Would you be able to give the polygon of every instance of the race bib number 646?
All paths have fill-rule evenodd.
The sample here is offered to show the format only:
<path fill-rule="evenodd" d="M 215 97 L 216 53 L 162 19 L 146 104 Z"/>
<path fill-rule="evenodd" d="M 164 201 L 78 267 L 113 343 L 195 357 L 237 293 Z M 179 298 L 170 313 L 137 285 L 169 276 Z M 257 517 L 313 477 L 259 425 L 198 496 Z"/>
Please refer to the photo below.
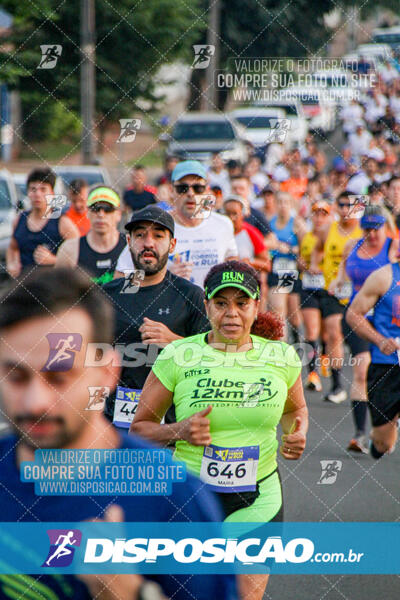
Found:
<path fill-rule="evenodd" d="M 208 484 L 213 491 L 230 493 L 235 492 L 253 491 L 256 489 L 257 475 L 257 470 L 259 459 L 259 446 L 228 448 L 211 445 L 204 448 L 201 466 L 200 477 L 204 482 Z"/>

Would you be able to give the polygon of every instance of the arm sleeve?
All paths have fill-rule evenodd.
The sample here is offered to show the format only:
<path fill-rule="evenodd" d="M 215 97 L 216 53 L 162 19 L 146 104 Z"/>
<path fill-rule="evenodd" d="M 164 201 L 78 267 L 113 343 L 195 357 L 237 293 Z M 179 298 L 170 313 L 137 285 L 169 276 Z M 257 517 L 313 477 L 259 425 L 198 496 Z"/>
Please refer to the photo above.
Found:
<path fill-rule="evenodd" d="M 286 353 L 287 361 L 287 385 L 289 390 L 293 386 L 301 372 L 302 364 L 298 354 L 296 350 L 293 346 L 288 345 Z"/>
<path fill-rule="evenodd" d="M 125 247 L 123 251 L 121 253 L 118 259 L 116 267 L 116 270 L 122 272 L 128 271 L 134 269 L 132 260 L 129 249 L 128 247 Z"/>
<path fill-rule="evenodd" d="M 152 370 L 155 375 L 160 381 L 170 392 L 174 391 L 177 381 L 176 361 L 174 359 L 175 349 L 175 344 L 172 342 L 166 346 L 158 356 L 153 365 Z"/>

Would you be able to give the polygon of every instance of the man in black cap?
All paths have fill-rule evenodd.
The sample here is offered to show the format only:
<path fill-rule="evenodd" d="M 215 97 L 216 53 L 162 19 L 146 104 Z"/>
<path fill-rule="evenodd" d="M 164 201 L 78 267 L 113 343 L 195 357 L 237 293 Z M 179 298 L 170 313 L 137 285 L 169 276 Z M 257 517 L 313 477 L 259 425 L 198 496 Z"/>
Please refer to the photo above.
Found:
<path fill-rule="evenodd" d="M 161 348 L 176 339 L 193 335 L 208 330 L 209 326 L 204 307 L 204 295 L 201 288 L 167 270 L 168 257 L 174 250 L 176 243 L 174 236 L 174 221 L 170 214 L 155 206 L 151 205 L 139 211 L 134 212 L 130 221 L 124 226 L 128 232 L 127 240 L 135 270 L 125 273 L 125 278 L 118 278 L 104 286 L 104 290 L 114 305 L 115 315 L 114 344 L 122 356 L 122 370 L 116 393 L 107 398 L 105 411 L 106 415 L 118 427 L 128 428 L 133 418 L 144 382 Z"/>

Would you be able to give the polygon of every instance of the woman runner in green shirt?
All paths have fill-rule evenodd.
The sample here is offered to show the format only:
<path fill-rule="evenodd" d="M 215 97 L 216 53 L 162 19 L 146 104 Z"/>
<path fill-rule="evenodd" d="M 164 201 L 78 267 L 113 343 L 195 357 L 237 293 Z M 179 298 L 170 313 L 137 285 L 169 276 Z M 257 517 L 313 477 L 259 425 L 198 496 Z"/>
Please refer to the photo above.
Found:
<path fill-rule="evenodd" d="M 130 431 L 161 444 L 176 443 L 175 457 L 181 460 L 220 496 L 228 522 L 266 522 L 282 519 L 282 495 L 276 460 L 277 448 L 276 429 L 279 422 L 284 432 L 279 453 L 288 460 L 298 460 L 304 451 L 308 426 L 308 414 L 301 381 L 301 362 L 294 348 L 277 339 L 277 319 L 272 315 L 262 315 L 257 319 L 260 291 L 256 271 L 249 265 L 236 261 L 229 261 L 212 267 L 205 280 L 205 304 L 212 331 L 172 342 L 160 353 L 146 381 Z M 239 579 L 244 599 L 261 600 L 269 575 L 241 575 Z M 177 423 L 159 424 L 173 402 Z"/>

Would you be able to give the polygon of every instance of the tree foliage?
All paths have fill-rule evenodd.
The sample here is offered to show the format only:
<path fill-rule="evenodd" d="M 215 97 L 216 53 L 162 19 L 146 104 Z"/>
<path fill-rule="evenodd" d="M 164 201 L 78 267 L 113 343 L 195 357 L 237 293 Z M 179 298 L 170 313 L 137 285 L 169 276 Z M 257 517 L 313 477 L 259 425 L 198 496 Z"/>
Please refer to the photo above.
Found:
<path fill-rule="evenodd" d="M 198 0 L 193 0 L 189 3 L 184 0 L 148 0 L 141 2 L 134 0 L 120 0 L 116 3 L 106 0 L 96 0 L 96 103 L 97 121 L 101 127 L 112 121 L 131 116 L 138 110 L 137 103 L 143 99 L 154 102 L 153 76 L 161 65 L 182 58 L 190 61 L 192 44 L 203 24 L 194 18 Z M 80 116 L 80 66 L 82 59 L 80 48 L 80 0 L 61 1 L 57 0 L 3 0 L 2 7 L 14 16 L 14 24 L 9 36 L 2 39 L 2 52 L 0 56 L 1 79 L 20 92 L 22 102 L 25 139 L 49 138 L 49 127 L 57 127 L 58 134 L 63 135 L 63 126 L 68 130 Z M 37 69 L 41 56 L 41 44 L 60 44 L 63 52 L 54 69 Z"/>

